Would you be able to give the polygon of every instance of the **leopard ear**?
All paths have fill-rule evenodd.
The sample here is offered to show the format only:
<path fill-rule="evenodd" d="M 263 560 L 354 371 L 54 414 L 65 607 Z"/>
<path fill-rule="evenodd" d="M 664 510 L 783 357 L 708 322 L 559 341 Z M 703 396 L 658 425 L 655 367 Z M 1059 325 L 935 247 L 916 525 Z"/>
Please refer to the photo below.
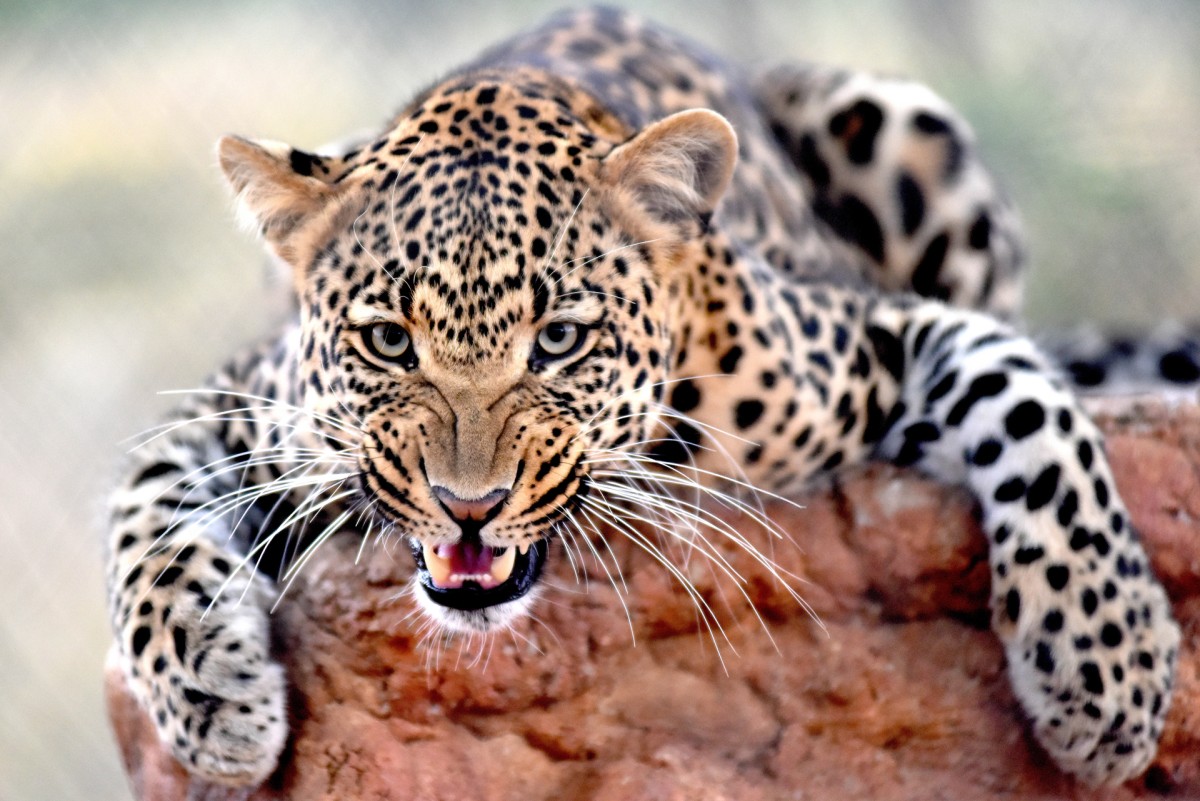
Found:
<path fill-rule="evenodd" d="M 695 235 L 714 210 L 729 184 L 737 159 L 737 138 L 732 126 L 720 115 L 707 109 L 694 109 L 677 113 L 654 123 L 614 150 L 604 160 L 603 174 L 614 194 L 614 207 L 643 215 L 654 221 L 672 227 L 680 237 Z"/>
<path fill-rule="evenodd" d="M 239 218 L 248 227 L 258 232 L 282 259 L 289 262 L 296 254 L 295 236 L 300 229 L 330 207 L 342 188 L 333 181 L 343 173 L 341 159 L 304 152 L 279 142 L 257 141 L 226 135 L 217 144 L 218 160 L 226 179 L 236 194 Z"/>

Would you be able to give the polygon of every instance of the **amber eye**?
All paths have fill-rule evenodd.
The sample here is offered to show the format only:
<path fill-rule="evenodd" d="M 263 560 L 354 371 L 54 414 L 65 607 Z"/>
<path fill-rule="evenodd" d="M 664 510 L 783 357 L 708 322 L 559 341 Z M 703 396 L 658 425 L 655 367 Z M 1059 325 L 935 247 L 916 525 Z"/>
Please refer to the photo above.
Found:
<path fill-rule="evenodd" d="M 578 324 L 571 322 L 557 321 L 548 324 L 540 332 L 536 341 L 535 358 L 540 361 L 547 361 L 564 358 L 574 352 L 583 340 L 581 328 Z"/>
<path fill-rule="evenodd" d="M 415 361 L 410 334 L 401 326 L 393 323 L 381 322 L 369 326 L 362 331 L 363 342 L 370 353 L 380 360 L 399 363 L 407 367 Z"/>

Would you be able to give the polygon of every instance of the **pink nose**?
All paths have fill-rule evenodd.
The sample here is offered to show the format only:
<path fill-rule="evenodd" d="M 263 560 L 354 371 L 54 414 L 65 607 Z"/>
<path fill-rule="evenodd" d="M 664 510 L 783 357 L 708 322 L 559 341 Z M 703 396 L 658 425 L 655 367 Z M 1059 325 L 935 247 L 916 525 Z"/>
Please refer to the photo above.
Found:
<path fill-rule="evenodd" d="M 460 525 L 471 521 L 478 522 L 487 521 L 497 513 L 500 506 L 509 495 L 509 490 L 503 488 L 494 490 L 477 499 L 462 499 L 446 488 L 439 486 L 432 487 L 435 496 L 453 520 Z"/>

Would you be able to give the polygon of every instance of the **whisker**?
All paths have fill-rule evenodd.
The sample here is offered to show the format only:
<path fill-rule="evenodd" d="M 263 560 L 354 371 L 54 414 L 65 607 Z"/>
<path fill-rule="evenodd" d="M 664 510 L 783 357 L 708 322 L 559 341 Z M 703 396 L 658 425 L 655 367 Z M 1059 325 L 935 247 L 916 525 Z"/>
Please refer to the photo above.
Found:
<path fill-rule="evenodd" d="M 553 245 L 549 254 L 543 262 L 543 267 L 552 263 L 559 247 L 571 223 L 574 219 L 583 203 L 590 191 L 590 187 L 586 187 L 583 193 L 565 222 L 561 225 Z M 555 283 L 560 284 L 562 279 Z"/>
<path fill-rule="evenodd" d="M 701 613 L 700 619 L 712 642 L 723 668 L 725 664 L 717 637 L 717 631 L 736 654 L 736 649 L 730 641 L 719 620 L 707 602 L 687 577 L 646 536 L 630 525 L 619 515 L 610 514 L 608 509 L 591 497 L 584 497 L 581 503 L 592 507 L 605 521 L 625 534 L 631 542 L 649 555 L 666 569 L 680 584 Z"/>
<path fill-rule="evenodd" d="M 183 525 L 193 525 L 198 529 L 206 528 L 222 518 L 227 513 L 246 505 L 247 509 L 260 498 L 292 491 L 299 487 L 319 488 L 334 481 L 342 481 L 356 474 L 329 474 L 313 477 L 291 477 L 286 473 L 268 483 L 239 488 L 211 499 L 180 516 L 177 512 L 160 533 L 135 560 L 131 570 L 143 561 L 157 554 L 165 541 Z M 314 465 L 299 465 L 288 472 L 311 471 Z M 199 531 L 183 545 L 192 543 L 195 537 L 200 535 Z M 236 530 L 236 526 L 230 526 L 230 538 Z M 198 488 L 192 488 L 186 498 Z"/>
<path fill-rule="evenodd" d="M 595 256 L 590 257 L 570 270 L 559 279 L 560 283 L 580 268 L 584 267 L 598 260 L 618 252 L 659 241 L 659 237 L 654 239 L 641 241 L 617 247 Z M 569 264 L 574 262 L 565 262 Z"/>
<path fill-rule="evenodd" d="M 347 427 L 344 421 L 323 413 L 276 399 L 232 390 L 213 388 L 203 388 L 168 390 L 159 391 L 159 395 L 211 395 L 237 398 L 257 402 L 267 407 L 283 409 L 293 411 L 348 433 L 357 434 L 361 431 Z"/>
<path fill-rule="evenodd" d="M 791 536 L 774 522 L 759 505 L 751 506 L 736 496 L 724 492 L 717 487 L 702 483 L 674 471 L 651 471 L 643 467 L 638 474 L 642 480 L 662 485 L 692 489 L 715 501 L 722 506 L 747 515 L 773 536 L 791 542 Z M 659 463 L 653 460 L 643 460 L 635 458 L 614 458 L 610 460 L 596 460 L 593 464 L 602 464 L 607 462 L 626 463 L 630 465 L 647 464 L 659 467 Z M 592 474 L 607 477 L 622 477 L 621 471 L 611 470 L 594 470 Z"/>
<path fill-rule="evenodd" d="M 746 581 L 719 552 L 709 543 L 702 538 L 698 541 L 702 543 L 707 547 L 696 547 L 696 542 L 691 540 L 688 544 L 698 553 L 705 558 L 710 570 L 714 567 L 730 579 L 774 647 L 779 650 L 765 621 L 762 617 L 746 589 Z M 619 512 L 643 523 L 649 522 L 646 518 L 630 513 L 625 508 L 610 507 L 614 513 Z M 721 583 L 717 582 L 715 586 L 724 599 L 724 593 Z M 799 600 L 798 596 L 792 593 L 794 599 Z M 726 607 L 731 609 L 727 599 Z M 689 580 L 690 586 L 695 586 Z M 714 614 L 714 620 L 719 621 Z M 707 610 L 712 613 L 711 607 Z M 673 532 L 668 531 L 668 536 Z M 785 588 L 790 589 L 785 583 Z"/>
<path fill-rule="evenodd" d="M 260 417 L 251 416 L 255 412 L 267 412 L 274 411 L 273 407 L 264 407 L 244 406 L 164 423 L 150 428 L 125 440 L 127 442 L 137 437 L 146 436 L 146 440 L 136 443 L 127 453 L 132 453 L 163 437 L 192 425 L 216 422 L 241 423 L 249 425 L 260 425 L 268 421 Z M 329 434 L 319 433 L 310 428 L 302 428 L 300 424 L 281 420 L 272 421 L 269 430 L 285 428 L 292 429 L 294 433 L 312 433 L 328 441 L 342 445 L 347 449 L 353 449 L 357 447 L 356 443 L 337 438 Z"/>
<path fill-rule="evenodd" d="M 395 248 L 399 251 L 400 239 L 397 226 L 395 198 L 399 180 L 392 183 L 389 195 L 389 214 Z M 425 137 L 425 133 L 421 133 L 417 141 L 412 147 L 397 170 L 397 176 L 407 167 L 415 153 L 421 146 Z M 392 280 L 394 285 L 398 287 L 400 283 L 396 277 L 386 270 L 386 268 L 380 265 L 383 270 Z"/>
<path fill-rule="evenodd" d="M 522 634 L 513 626 L 509 626 L 505 629 L 513 639 L 515 645 L 519 646 L 523 642 L 537 654 L 541 656 L 545 655 L 542 649 L 530 638 Z"/>
<path fill-rule="evenodd" d="M 555 530 L 556 534 L 560 535 L 560 541 L 577 584 L 580 582 L 580 574 L 574 550 L 577 546 L 574 542 L 574 535 L 569 529 L 564 526 L 558 526 Z M 585 584 L 587 579 L 586 572 L 583 577 Z"/>
<path fill-rule="evenodd" d="M 694 522 L 700 527 L 722 535 L 743 550 L 781 582 L 796 599 L 800 600 L 799 595 L 782 579 L 781 570 L 777 564 L 758 549 L 740 532 L 726 521 L 703 506 L 686 509 L 676 504 L 677 500 L 666 495 L 648 494 L 636 491 L 625 485 L 597 481 L 592 484 L 600 488 L 603 493 L 612 495 L 620 499 L 640 505 L 654 506 L 672 515 L 677 515 Z"/>
<path fill-rule="evenodd" d="M 561 295 L 558 296 L 564 298 L 584 294 L 588 294 L 617 300 L 618 296 L 610 293 L 606 293 L 599 290 L 582 288 L 559 294 Z"/>
<path fill-rule="evenodd" d="M 604 500 L 598 500 L 599 503 L 607 503 L 609 508 L 615 512 L 619 511 L 627 518 L 641 522 L 664 534 L 669 538 L 679 541 L 719 562 L 728 576 L 733 580 L 740 583 L 745 581 L 745 577 L 740 574 L 724 556 L 717 551 L 701 534 L 698 527 L 693 527 L 689 531 L 701 536 L 699 540 L 692 538 L 684 539 L 678 536 L 676 529 L 672 526 L 660 524 L 651 518 Z M 714 528 L 711 522 L 703 520 L 700 516 L 687 514 L 683 510 L 673 509 L 668 503 L 655 504 L 645 496 L 641 496 L 639 500 L 644 505 L 654 505 L 660 510 L 678 515 L 681 519 L 710 528 Z M 624 495 L 618 492 L 616 486 L 595 482 L 602 495 L 610 493 L 623 500 L 630 500 L 631 495 Z M 702 543 L 712 550 L 706 550 L 698 546 L 697 542 Z M 734 540 L 741 547 L 748 550 L 743 544 Z M 720 531 L 722 533 L 728 536 L 728 532 Z"/>
<path fill-rule="evenodd" d="M 625 597 L 629 591 L 621 575 L 621 586 L 618 586 L 616 580 L 601 555 L 585 532 L 577 519 L 571 514 L 570 510 L 566 510 L 568 518 L 579 530 L 584 543 L 608 578 L 625 613 L 633 642 L 636 646 L 636 632 Z M 588 524 L 597 537 L 607 544 L 592 518 L 581 507 L 580 511 L 588 518 Z M 619 574 L 620 570 L 613 554 L 614 562 Z M 623 586 L 626 593 L 621 592 Z M 608 553 L 612 554 L 611 548 Z"/>
<path fill-rule="evenodd" d="M 557 645 L 562 646 L 562 641 L 552 627 L 538 616 L 530 612 L 526 615 L 533 623 L 538 625 L 547 632 Z"/>
<path fill-rule="evenodd" d="M 234 568 L 233 575 L 246 566 L 251 556 L 257 552 L 254 568 L 258 571 L 267 549 L 276 536 L 290 527 L 291 523 L 286 521 L 270 534 L 260 540 L 239 564 Z M 349 513 L 342 513 L 322 531 L 301 555 L 300 567 L 307 563 L 315 549 L 343 524 Z M 358 492 L 354 490 L 333 496 L 321 502 L 312 504 L 310 509 L 305 512 L 303 518 L 307 519 L 333 504 Z M 270 609 L 273 613 L 291 585 L 299 568 L 292 563 L 281 578 L 291 577 Z M 232 574 L 222 586 L 223 590 L 232 578 Z"/>
<path fill-rule="evenodd" d="M 799 510 L 805 510 L 805 506 L 783 495 L 761 488 L 749 481 L 732 478 L 725 474 L 705 469 L 692 464 L 687 466 L 687 470 L 719 480 L 724 481 L 749 491 L 755 495 L 764 496 L 772 500 L 783 502 Z M 618 461 L 622 459 L 634 460 L 661 468 L 680 467 L 662 461 L 648 455 L 609 449 L 597 449 L 593 452 L 610 454 L 615 457 L 612 461 Z M 599 463 L 606 460 L 598 458 L 594 458 L 587 463 Z M 766 514 L 760 507 L 759 514 Z"/>

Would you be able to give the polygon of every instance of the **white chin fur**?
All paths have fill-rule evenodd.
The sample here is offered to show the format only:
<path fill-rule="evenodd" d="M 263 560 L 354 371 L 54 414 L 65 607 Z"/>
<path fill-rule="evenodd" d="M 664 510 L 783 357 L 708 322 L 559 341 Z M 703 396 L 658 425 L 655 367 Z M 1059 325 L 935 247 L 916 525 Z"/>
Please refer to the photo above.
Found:
<path fill-rule="evenodd" d="M 413 593 L 422 612 L 444 629 L 460 633 L 485 633 L 503 630 L 528 613 L 530 607 L 540 593 L 540 588 L 535 586 L 526 595 L 508 602 L 478 610 L 468 611 L 454 609 L 440 605 L 430 599 L 423 586 L 414 578 Z"/>

